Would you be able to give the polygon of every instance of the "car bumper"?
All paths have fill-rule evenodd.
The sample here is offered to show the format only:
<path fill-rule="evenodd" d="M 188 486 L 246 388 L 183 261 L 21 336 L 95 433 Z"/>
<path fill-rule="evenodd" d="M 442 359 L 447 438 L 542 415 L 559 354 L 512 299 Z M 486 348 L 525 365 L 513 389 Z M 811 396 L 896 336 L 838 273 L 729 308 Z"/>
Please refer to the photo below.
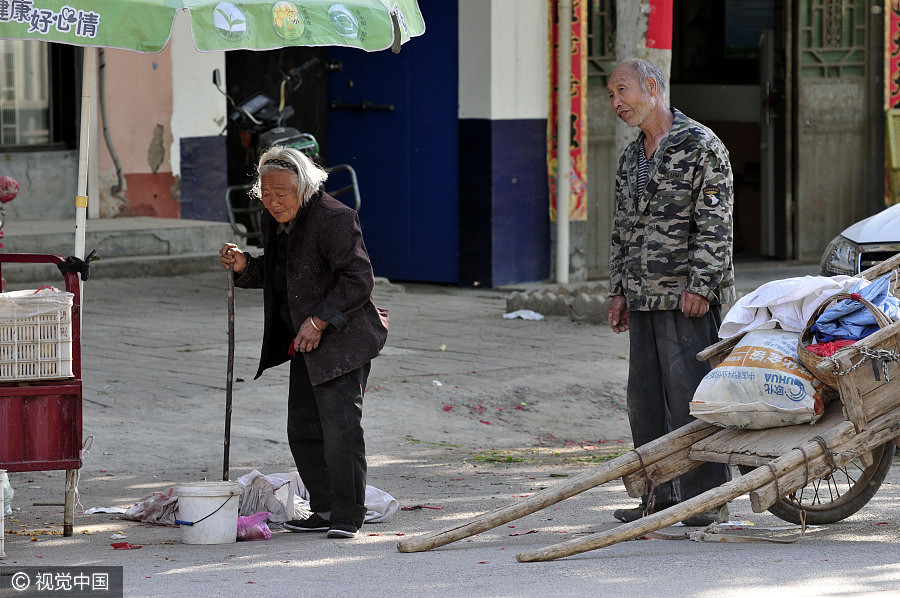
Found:
<path fill-rule="evenodd" d="M 855 275 L 867 269 L 900 253 L 900 242 L 894 243 L 856 243 L 840 235 L 833 240 L 824 254 L 820 266 L 821 273 L 826 276 L 842 275 Z"/>

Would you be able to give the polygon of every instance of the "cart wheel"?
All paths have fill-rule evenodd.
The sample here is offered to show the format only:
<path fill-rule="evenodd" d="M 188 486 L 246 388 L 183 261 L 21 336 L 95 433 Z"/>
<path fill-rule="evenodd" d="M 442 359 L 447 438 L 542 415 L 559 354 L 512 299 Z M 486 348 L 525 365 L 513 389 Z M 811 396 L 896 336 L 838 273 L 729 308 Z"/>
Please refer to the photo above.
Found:
<path fill-rule="evenodd" d="M 895 449 L 893 442 L 889 442 L 871 451 L 875 462 L 869 467 L 864 467 L 858 458 L 824 477 L 816 480 L 794 493 L 793 498 L 799 502 L 799 507 L 787 497 L 782 499 L 767 510 L 780 518 L 793 524 L 801 524 L 800 510 L 806 510 L 806 523 L 814 525 L 835 523 L 849 517 L 865 506 L 874 495 L 885 478 L 893 460 Z M 753 467 L 741 465 L 739 468 L 742 474 L 752 471 Z"/>

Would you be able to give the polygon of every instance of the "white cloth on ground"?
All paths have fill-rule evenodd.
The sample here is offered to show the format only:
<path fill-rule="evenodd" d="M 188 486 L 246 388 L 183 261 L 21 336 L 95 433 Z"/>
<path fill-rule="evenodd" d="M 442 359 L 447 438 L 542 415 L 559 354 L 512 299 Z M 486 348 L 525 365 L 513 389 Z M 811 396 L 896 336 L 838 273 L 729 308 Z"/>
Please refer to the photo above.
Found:
<path fill-rule="evenodd" d="M 302 519 L 308 517 L 311 512 L 309 508 L 309 496 L 306 488 L 297 472 L 264 475 L 256 470 L 238 479 L 242 487 L 241 503 L 238 514 L 242 515 L 264 510 L 271 512 L 270 521 L 281 522 L 293 519 Z M 367 484 L 366 489 L 365 504 L 367 511 L 363 521 L 367 523 L 376 523 L 385 521 L 399 509 L 398 501 L 388 493 Z M 270 505 L 277 508 L 271 501 L 260 503 L 261 498 L 271 496 L 273 492 L 279 496 L 278 500 L 282 506 L 279 513 L 262 505 Z M 287 494 L 283 489 L 289 484 L 294 509 L 292 513 L 288 512 Z"/>
<path fill-rule="evenodd" d="M 725 339 L 733 337 L 752 330 L 771 329 L 779 325 L 782 329 L 794 332 L 802 332 L 815 309 L 836 294 L 849 291 L 861 278 L 839 275 L 834 277 L 814 276 L 796 277 L 773 281 L 763 284 L 754 291 L 740 298 L 728 311 L 719 330 L 719 337 Z"/>
<path fill-rule="evenodd" d="M 308 493 L 297 472 L 265 475 L 255 470 L 237 480 L 241 488 L 238 516 L 248 516 L 261 511 L 270 512 L 269 522 L 280 523 L 293 519 L 305 519 L 312 513 L 309 507 Z M 123 516 L 125 519 L 170 525 L 175 525 L 175 511 L 178 499 L 174 487 L 170 487 L 165 493 L 155 492 L 128 508 Z M 389 494 L 377 488 L 367 485 L 366 490 L 365 504 L 367 511 L 364 519 L 365 523 L 376 523 L 385 521 L 399 509 L 398 501 Z"/>
<path fill-rule="evenodd" d="M 125 519 L 168 525 L 175 525 L 175 511 L 177 504 L 177 498 L 174 487 L 170 487 L 165 493 L 157 492 L 152 493 L 139 502 L 128 508 L 122 517 Z"/>
<path fill-rule="evenodd" d="M 308 500 L 303 499 L 293 486 L 301 483 L 284 474 L 264 475 L 256 469 L 237 480 L 241 487 L 241 493 L 238 514 L 242 516 L 248 516 L 261 511 L 270 512 L 269 521 L 279 523 L 294 519 L 300 519 L 308 517 L 311 513 Z"/>

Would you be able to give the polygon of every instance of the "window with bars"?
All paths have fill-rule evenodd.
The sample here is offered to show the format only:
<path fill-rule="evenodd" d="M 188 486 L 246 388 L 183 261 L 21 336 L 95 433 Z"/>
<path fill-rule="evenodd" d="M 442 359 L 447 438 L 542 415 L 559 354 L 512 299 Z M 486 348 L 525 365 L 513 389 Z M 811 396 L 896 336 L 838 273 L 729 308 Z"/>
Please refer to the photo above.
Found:
<path fill-rule="evenodd" d="M 36 41 L 10 40 L 0 40 L 0 147 L 7 151 L 29 150 L 62 145 L 73 146 L 76 138 L 77 110 L 80 96 L 76 93 L 79 70 L 76 65 L 81 50 L 70 46 Z"/>
<path fill-rule="evenodd" d="M 801 74 L 806 77 L 831 78 L 865 75 L 866 57 L 866 17 L 868 10 L 868 0 L 802 0 L 799 18 Z"/>
<path fill-rule="evenodd" d="M 616 19 L 616 0 L 587 0 L 588 26 L 588 73 L 591 83 L 605 86 L 609 75 L 616 66 L 615 45 Z"/>
<path fill-rule="evenodd" d="M 45 144 L 50 141 L 50 109 L 48 48 L 46 43 L 9 40 L 0 40 L 0 123 L 0 145 L 32 145 Z"/>

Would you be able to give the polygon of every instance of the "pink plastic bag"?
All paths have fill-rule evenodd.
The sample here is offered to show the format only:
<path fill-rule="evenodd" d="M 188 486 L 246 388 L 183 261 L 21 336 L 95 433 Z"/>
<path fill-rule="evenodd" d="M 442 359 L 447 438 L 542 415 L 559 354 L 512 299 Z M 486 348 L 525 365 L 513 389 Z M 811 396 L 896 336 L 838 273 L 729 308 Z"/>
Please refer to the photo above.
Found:
<path fill-rule="evenodd" d="M 244 517 L 238 517 L 237 524 L 237 541 L 244 541 L 267 540 L 271 538 L 271 531 L 265 522 L 269 517 L 271 513 L 263 511 Z"/>

